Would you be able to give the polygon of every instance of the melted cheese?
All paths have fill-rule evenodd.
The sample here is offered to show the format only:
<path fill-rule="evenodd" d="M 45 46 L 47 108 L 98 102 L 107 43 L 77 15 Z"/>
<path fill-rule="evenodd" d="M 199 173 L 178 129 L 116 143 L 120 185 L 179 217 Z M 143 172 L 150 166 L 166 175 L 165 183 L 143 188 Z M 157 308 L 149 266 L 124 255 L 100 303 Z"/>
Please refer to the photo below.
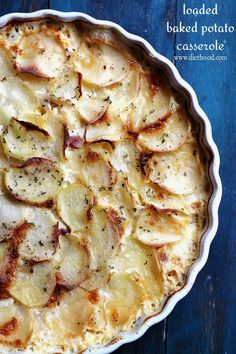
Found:
<path fill-rule="evenodd" d="M 119 43 L 109 30 L 103 29 L 94 31 L 75 23 L 36 22 L 12 24 L 0 31 L 0 284 L 0 352 L 22 349 L 26 353 L 77 353 L 98 345 L 106 345 L 119 338 L 120 331 L 131 331 L 136 322 L 161 311 L 168 297 L 180 289 L 184 284 L 187 271 L 198 255 L 199 244 L 205 221 L 206 207 L 210 192 L 206 171 L 208 166 L 207 158 L 199 145 L 194 123 L 186 110 L 179 104 L 163 74 L 153 68 L 142 65 L 125 44 Z"/>

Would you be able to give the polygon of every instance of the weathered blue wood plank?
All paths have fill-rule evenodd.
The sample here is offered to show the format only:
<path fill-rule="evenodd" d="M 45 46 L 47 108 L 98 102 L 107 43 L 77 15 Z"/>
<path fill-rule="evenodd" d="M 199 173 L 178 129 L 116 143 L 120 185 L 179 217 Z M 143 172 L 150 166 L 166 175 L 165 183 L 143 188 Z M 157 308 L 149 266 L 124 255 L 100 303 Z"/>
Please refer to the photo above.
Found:
<path fill-rule="evenodd" d="M 163 323 L 157 324 L 157 325 L 150 328 L 143 337 L 136 341 L 122 346 L 114 353 L 119 354 L 166 354 L 166 347 L 167 325 L 167 319 L 162 322 Z"/>
<path fill-rule="evenodd" d="M 50 0 L 50 6 L 51 8 L 63 11 L 81 11 L 100 19 L 110 20 L 116 22 L 132 33 L 143 36 L 158 50 L 164 55 L 172 60 L 173 56 L 173 42 L 174 36 L 167 42 L 167 35 L 163 29 L 165 28 L 165 19 L 168 18 L 171 22 L 175 17 L 175 0 L 150 0 L 146 1 L 140 0 L 119 0 L 104 0 L 100 1 L 90 0 L 79 1 L 67 0 Z"/>
<path fill-rule="evenodd" d="M 8 13 L 13 12 L 29 12 L 39 10 L 44 8 L 48 8 L 49 1 L 47 0 L 3 0 L 5 1 L 0 1 L 0 14 L 1 16 Z"/>
<path fill-rule="evenodd" d="M 176 65 L 182 75 L 196 90 L 200 103 L 208 115 L 212 125 L 214 137 L 221 153 L 221 175 L 223 180 L 224 192 L 223 199 L 220 210 L 220 225 L 218 233 L 212 247 L 207 265 L 199 276 L 191 293 L 180 303 L 169 317 L 168 322 L 168 330 L 167 353 L 172 354 L 213 354 L 236 353 L 236 344 L 235 340 L 236 334 L 235 318 L 236 312 L 236 289 L 235 285 L 236 277 L 236 257 L 235 248 L 236 244 L 235 233 L 235 210 L 236 176 L 235 172 L 236 168 L 235 158 L 236 154 L 235 138 L 236 130 L 236 122 L 234 117 L 236 89 L 235 85 L 236 69 L 235 55 L 236 51 L 235 34 L 208 34 L 202 38 L 198 34 L 190 33 L 188 34 L 177 34 L 175 43 L 202 43 L 211 43 L 217 38 L 220 43 L 226 40 L 227 49 L 223 54 L 228 56 L 228 61 L 176 61 Z M 197 18 L 198 25 L 212 25 L 215 21 L 219 24 L 229 23 L 235 26 L 235 2 L 224 2 L 218 1 L 219 16 L 202 16 Z M 177 18 L 189 26 L 196 20 L 191 16 L 183 16 L 182 11 L 183 1 L 178 1 L 178 7 Z M 201 2 L 194 0 L 185 2 L 192 7 L 198 7 Z M 204 2 L 214 5 L 215 1 Z M 183 51 L 179 54 L 187 55 Z M 216 56 L 221 54 L 213 52 Z M 206 52 L 208 56 L 212 52 Z"/>

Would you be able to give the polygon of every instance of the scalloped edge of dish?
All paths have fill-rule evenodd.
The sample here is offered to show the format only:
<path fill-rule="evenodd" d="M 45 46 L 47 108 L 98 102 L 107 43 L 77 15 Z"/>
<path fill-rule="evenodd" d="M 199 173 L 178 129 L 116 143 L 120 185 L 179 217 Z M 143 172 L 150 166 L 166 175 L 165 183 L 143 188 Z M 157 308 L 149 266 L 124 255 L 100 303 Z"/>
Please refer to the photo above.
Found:
<path fill-rule="evenodd" d="M 185 285 L 180 290 L 169 297 L 160 313 L 145 320 L 132 331 L 122 333 L 119 340 L 114 343 L 103 346 L 98 346 L 84 351 L 84 354 L 108 354 L 116 350 L 122 345 L 136 340 L 142 336 L 151 326 L 160 322 L 168 316 L 179 301 L 186 296 L 191 289 L 199 272 L 204 266 L 208 258 L 211 243 L 216 234 L 218 226 L 218 210 L 222 194 L 222 187 L 219 173 L 220 159 L 218 149 L 212 138 L 212 131 L 210 121 L 200 106 L 196 95 L 193 89 L 180 75 L 177 69 L 171 61 L 159 53 L 144 39 L 127 31 L 119 25 L 113 22 L 105 20 L 98 20 L 91 16 L 80 12 L 62 12 L 54 10 L 45 9 L 30 13 L 11 13 L 0 17 L 0 28 L 15 20 L 37 20 L 45 18 L 51 18 L 67 22 L 79 20 L 83 20 L 93 25 L 106 27 L 117 31 L 128 42 L 142 47 L 151 60 L 167 72 L 171 84 L 184 92 L 187 97 L 190 112 L 198 121 L 202 129 L 201 138 L 203 146 L 207 148 L 211 153 L 212 157 L 209 169 L 209 176 L 212 187 L 212 193 L 208 205 L 208 225 L 201 238 L 199 256 L 190 268 L 188 272 Z M 15 353 L 11 350 L 5 353 Z M 16 351 L 19 354 L 23 352 Z"/>

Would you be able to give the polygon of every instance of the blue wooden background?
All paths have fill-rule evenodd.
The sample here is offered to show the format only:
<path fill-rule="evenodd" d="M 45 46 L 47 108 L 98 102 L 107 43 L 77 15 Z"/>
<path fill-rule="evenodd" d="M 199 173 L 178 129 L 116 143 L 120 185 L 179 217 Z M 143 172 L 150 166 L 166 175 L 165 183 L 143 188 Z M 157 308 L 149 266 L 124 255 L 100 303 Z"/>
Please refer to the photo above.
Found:
<path fill-rule="evenodd" d="M 183 16 L 182 11 L 183 0 L 48 0 L 0 0 L 0 15 L 10 12 L 28 12 L 44 8 L 50 8 L 65 11 L 82 11 L 100 19 L 105 19 L 115 21 L 129 31 L 144 37 L 162 54 L 174 61 L 181 74 L 195 89 L 201 105 L 209 117 L 212 124 L 214 138 L 218 146 L 221 157 L 221 174 L 223 185 L 223 198 L 220 209 L 220 226 L 216 237 L 211 248 L 210 256 L 206 266 L 199 276 L 190 294 L 178 304 L 169 317 L 161 323 L 149 329 L 145 335 L 137 341 L 123 346 L 115 352 L 119 354 L 236 354 L 236 348 L 236 202 L 236 148 L 236 87 L 235 83 L 236 77 L 236 42 L 235 33 L 231 34 L 223 33 L 219 34 L 211 33 L 201 39 L 197 33 L 166 33 L 166 21 L 169 20 L 172 25 L 181 20 L 187 24 L 192 24 L 195 19 L 191 16 Z M 224 52 L 228 57 L 228 61 L 198 61 L 174 60 L 176 43 L 199 42 L 211 43 L 217 38 L 220 42 L 226 41 L 226 51 Z M 186 0 L 185 2 L 192 7 L 200 6 L 204 2 L 209 5 L 214 5 L 217 1 L 219 16 L 202 16 L 197 18 L 199 24 L 227 23 L 236 26 L 236 2 L 232 0 Z"/>

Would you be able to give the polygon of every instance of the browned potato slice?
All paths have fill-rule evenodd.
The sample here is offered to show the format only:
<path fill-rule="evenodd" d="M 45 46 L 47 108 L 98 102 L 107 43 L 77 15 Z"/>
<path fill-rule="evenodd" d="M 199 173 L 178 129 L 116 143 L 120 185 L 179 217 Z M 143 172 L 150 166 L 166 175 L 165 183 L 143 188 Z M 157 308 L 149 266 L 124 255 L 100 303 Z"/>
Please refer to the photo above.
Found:
<path fill-rule="evenodd" d="M 65 53 L 63 48 L 58 41 L 54 38 L 52 33 L 47 33 L 39 31 L 31 34 L 24 35 L 22 39 L 19 44 L 18 49 L 16 60 L 16 64 L 17 68 L 20 72 L 27 73 L 40 77 L 51 78 L 58 76 L 62 70 L 66 60 Z"/>
<path fill-rule="evenodd" d="M 113 144 L 109 142 L 105 141 L 99 141 L 101 142 L 97 142 L 90 144 L 89 149 L 94 152 L 100 155 L 105 161 L 109 162 L 113 153 Z"/>
<path fill-rule="evenodd" d="M 153 73 L 143 72 L 140 76 L 140 84 L 139 93 L 137 99 L 133 103 L 133 108 L 129 115 L 131 127 L 133 131 L 137 132 L 141 130 L 147 126 L 156 122 L 160 119 L 170 114 L 171 110 L 171 92 L 168 86 L 160 75 Z"/>
<path fill-rule="evenodd" d="M 139 284 L 136 277 L 132 273 L 130 274 L 123 272 L 118 273 L 114 273 L 111 278 L 105 290 L 105 307 L 106 317 L 108 321 L 112 326 L 117 327 L 121 327 L 124 329 L 129 326 L 130 323 L 136 319 L 137 315 L 142 303 L 143 299 L 143 295 L 142 288 Z"/>
<path fill-rule="evenodd" d="M 158 247 L 157 250 L 158 258 L 161 266 L 165 288 L 168 294 L 171 294 L 182 287 L 186 280 L 186 275 L 187 271 L 192 264 L 194 260 L 198 257 L 199 248 L 199 244 L 196 240 L 198 229 L 197 231 L 198 226 L 192 222 L 188 227 L 185 227 L 185 236 L 178 241 L 171 244 L 163 245 L 162 247 Z"/>
<path fill-rule="evenodd" d="M 116 223 L 114 223 L 114 219 L 110 213 L 107 214 L 102 208 L 96 206 L 92 208 L 91 213 L 90 219 L 88 224 L 89 230 L 88 229 L 87 244 L 91 259 L 91 264 L 90 262 L 91 269 L 97 269 L 101 267 L 111 256 L 115 247 L 119 240 L 120 234 L 120 225 L 118 217 L 117 218 Z"/>
<path fill-rule="evenodd" d="M 155 154 L 149 159 L 148 164 L 147 170 L 151 181 L 157 184 L 161 187 L 173 193 L 178 194 L 188 194 L 194 191 L 199 182 L 201 174 L 201 168 L 196 147 L 195 144 L 190 143 L 186 143 L 176 151 L 162 154 Z"/>
<path fill-rule="evenodd" d="M 58 212 L 61 217 L 66 224 L 71 228 L 72 232 L 77 231 L 83 232 L 87 224 L 89 216 L 89 212 L 94 202 L 93 195 L 90 189 L 83 184 L 83 183 L 78 181 L 78 182 L 70 185 L 64 189 L 59 192 L 57 199 L 57 206 Z"/>
<path fill-rule="evenodd" d="M 89 264 L 88 253 L 85 247 L 81 245 L 78 238 L 74 236 L 70 235 L 68 236 L 60 236 L 59 243 L 59 248 L 57 252 L 54 257 L 53 262 L 58 270 L 61 278 L 62 283 L 68 288 L 72 288 L 78 286 L 85 278 L 88 272 Z"/>
<path fill-rule="evenodd" d="M 145 295 L 146 300 L 150 300 L 152 304 L 153 302 L 158 309 L 160 305 L 159 300 L 163 292 L 163 280 L 162 271 L 159 265 L 157 258 L 156 249 L 147 246 L 132 236 L 125 238 L 122 243 L 122 247 L 118 250 L 115 258 L 111 263 L 115 270 L 119 272 L 134 272 L 138 275 L 139 283 L 143 288 Z M 151 311 L 152 312 L 156 309 L 152 308 Z"/>
<path fill-rule="evenodd" d="M 51 143 L 49 133 L 43 129 L 31 123 L 17 120 L 13 117 L 3 133 L 2 138 L 2 143 L 6 154 L 11 157 L 22 160 L 26 160 L 33 157 L 44 157 L 47 152 L 50 148 Z"/>
<path fill-rule="evenodd" d="M 102 153 L 95 152 L 92 148 L 87 151 L 84 158 L 80 168 L 81 178 L 97 196 L 100 192 L 110 190 L 114 184 L 116 179 L 116 171 L 112 167 L 109 162 L 108 162 L 103 158 Z"/>
<path fill-rule="evenodd" d="M 7 239 L 11 238 L 14 227 L 23 220 L 24 220 L 25 216 L 26 209 L 24 206 L 17 202 L 13 203 L 11 199 L 10 199 L 5 195 L 0 195 L 0 242 Z"/>
<path fill-rule="evenodd" d="M 28 208 L 24 215 L 26 219 L 31 225 L 31 226 L 19 247 L 19 253 L 21 257 L 28 260 L 39 261 L 43 261 L 51 259 L 53 255 L 56 251 L 58 246 L 58 239 L 60 234 L 65 234 L 69 232 L 64 225 L 57 220 L 51 211 L 43 208 Z"/>
<path fill-rule="evenodd" d="M 44 333 L 44 341 L 46 335 L 46 340 L 47 344 L 50 343 L 50 345 L 64 345 L 68 342 L 68 338 L 77 338 L 83 333 L 83 329 L 92 324 L 95 312 L 95 307 L 92 303 L 89 298 L 89 293 L 81 288 L 78 287 L 64 295 L 59 304 L 51 309 L 46 309 L 42 313 L 42 317 L 41 328 Z"/>
<path fill-rule="evenodd" d="M 53 291 L 55 284 L 55 273 L 53 265 L 49 262 L 42 262 L 32 266 L 21 264 L 18 268 L 13 281 L 9 289 L 11 296 L 23 304 L 28 307 L 43 306 L 47 303 Z"/>
<path fill-rule="evenodd" d="M 68 56 L 72 56 L 75 55 L 79 48 L 81 43 L 81 37 L 80 32 L 78 28 L 74 26 L 73 22 L 71 23 L 66 23 L 66 26 L 62 26 L 58 32 L 59 37 L 64 48 Z"/>
<path fill-rule="evenodd" d="M 0 299 L 4 299 L 9 298 L 9 289 L 12 285 L 13 280 L 15 279 L 16 271 L 17 271 L 19 254 L 18 251 L 19 245 L 29 229 L 31 225 L 25 221 L 23 221 L 15 226 L 12 232 L 11 240 L 7 242 L 1 242 L 0 245 L 1 250 L 0 251 L 1 256 L 0 257 Z"/>
<path fill-rule="evenodd" d="M 122 122 L 121 119 L 117 118 L 116 116 L 112 116 L 106 111 L 100 118 L 89 125 L 87 126 L 86 133 L 85 137 L 87 142 L 93 142 L 101 140 L 116 141 L 120 140 L 124 135 L 124 127 Z"/>
<path fill-rule="evenodd" d="M 160 187 L 156 184 L 151 182 L 145 182 L 147 183 L 143 183 L 142 187 L 140 189 L 140 194 L 142 199 L 145 204 L 149 205 L 153 205 L 156 209 L 160 210 L 171 209 L 175 209 L 181 212 L 183 212 L 187 214 L 189 213 L 189 209 L 187 201 L 186 201 L 184 196 L 180 195 L 177 195 L 167 191 L 167 190 Z"/>
<path fill-rule="evenodd" d="M 31 336 L 33 327 L 32 319 L 32 315 L 29 309 L 19 304 L 15 303 L 13 299 L 9 299 L 0 301 L 0 344 L 8 345 L 12 347 L 20 348 L 24 348 Z"/>
<path fill-rule="evenodd" d="M 140 212 L 136 226 L 135 235 L 141 242 L 150 246 L 159 247 L 165 244 L 174 242 L 178 241 L 183 238 L 186 232 L 186 229 L 189 224 L 191 219 L 187 216 L 174 210 L 158 211 L 152 207 L 149 207 Z"/>
<path fill-rule="evenodd" d="M 182 109 L 175 112 L 163 119 L 145 127 L 141 132 L 138 137 L 137 141 L 141 148 L 147 151 L 153 151 L 162 152 L 175 150 L 183 144 L 186 140 L 188 136 L 190 129 L 190 122 L 188 116 Z"/>
<path fill-rule="evenodd" d="M 98 197 L 100 205 L 107 209 L 111 208 L 116 212 L 117 216 L 120 221 L 120 226 L 122 230 L 122 234 L 127 235 L 132 232 L 133 216 L 135 209 L 135 204 L 132 198 L 132 195 L 129 190 L 128 187 L 127 179 L 120 174 L 118 174 L 117 179 L 111 190 L 101 192 Z"/>
<path fill-rule="evenodd" d="M 61 187 L 63 180 L 63 175 L 58 166 L 50 160 L 42 158 L 32 158 L 27 161 L 22 165 L 18 167 L 7 169 L 5 176 L 5 180 L 6 186 L 9 191 L 16 199 L 27 202 L 28 204 L 32 204 L 50 207 L 53 203 L 54 198 Z"/>
<path fill-rule="evenodd" d="M 82 88 L 82 96 L 80 97 L 76 106 L 82 119 L 87 123 L 92 123 L 101 118 L 106 111 L 109 105 L 108 100 L 106 94 L 102 88 L 96 88 L 90 87 L 83 83 Z"/>
<path fill-rule="evenodd" d="M 51 80 L 49 87 L 49 91 L 51 95 L 55 101 L 59 101 L 68 102 L 74 104 L 80 97 L 82 95 L 81 84 L 82 75 L 79 73 L 71 69 L 64 69 L 58 78 L 54 79 Z"/>
<path fill-rule="evenodd" d="M 81 45 L 77 54 L 79 59 L 74 63 L 78 69 L 83 75 L 83 79 L 88 83 L 103 87 L 108 86 L 115 83 L 121 81 L 128 73 L 129 67 L 129 63 L 128 56 L 124 52 L 112 45 L 107 43 L 88 43 L 84 42 Z"/>

